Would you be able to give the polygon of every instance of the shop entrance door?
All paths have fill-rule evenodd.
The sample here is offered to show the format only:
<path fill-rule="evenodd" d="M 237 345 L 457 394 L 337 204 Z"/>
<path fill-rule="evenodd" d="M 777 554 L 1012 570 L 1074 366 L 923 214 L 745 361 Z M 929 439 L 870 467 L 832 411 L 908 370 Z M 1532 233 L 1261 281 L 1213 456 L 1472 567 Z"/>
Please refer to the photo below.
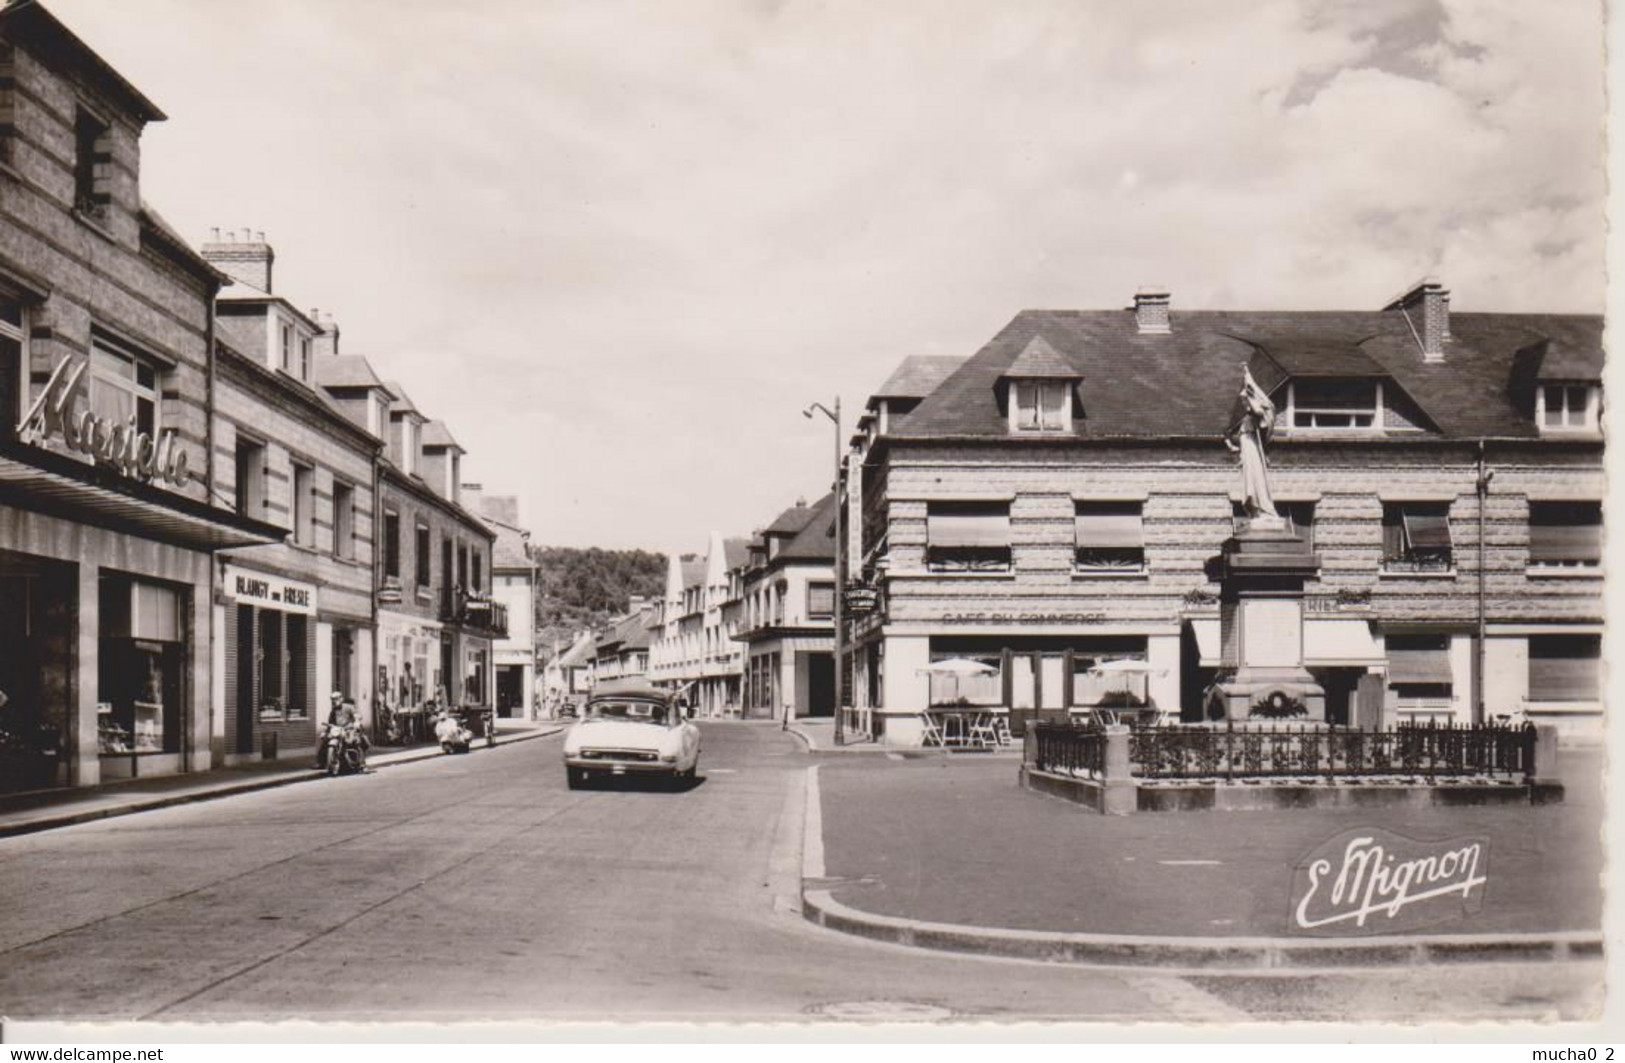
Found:
<path fill-rule="evenodd" d="M 236 664 L 236 720 L 234 752 L 238 754 L 249 754 L 253 753 L 254 731 L 257 714 L 255 703 L 255 678 L 257 671 L 257 647 L 253 606 L 238 605 L 236 618 L 238 654 Z"/>
<path fill-rule="evenodd" d="M 511 666 L 498 666 L 496 673 L 496 685 L 497 715 L 502 718 L 522 717 L 524 713 L 523 708 L 523 667 Z"/>
<path fill-rule="evenodd" d="M 815 717 L 831 717 L 834 713 L 834 668 L 832 654 L 809 653 L 805 655 L 808 684 L 808 715 Z"/>

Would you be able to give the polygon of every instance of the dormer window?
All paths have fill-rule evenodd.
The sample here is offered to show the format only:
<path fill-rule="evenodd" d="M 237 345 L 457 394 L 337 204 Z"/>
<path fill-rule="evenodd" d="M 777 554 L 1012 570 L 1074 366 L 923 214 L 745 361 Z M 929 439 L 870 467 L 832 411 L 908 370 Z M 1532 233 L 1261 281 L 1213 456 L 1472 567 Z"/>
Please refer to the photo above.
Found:
<path fill-rule="evenodd" d="M 83 215 L 104 222 L 111 197 L 111 167 L 112 152 L 109 122 L 81 106 L 75 115 L 75 155 L 74 159 L 75 209 Z"/>
<path fill-rule="evenodd" d="M 1289 384 L 1288 398 L 1289 422 L 1294 429 L 1347 429 L 1368 430 L 1381 428 L 1382 386 L 1380 381 L 1365 379 L 1298 379 Z"/>
<path fill-rule="evenodd" d="M 1011 382 L 1010 422 L 1013 432 L 1021 434 L 1067 432 L 1071 427 L 1070 383 L 1065 380 L 1019 379 Z"/>
<path fill-rule="evenodd" d="M 1553 431 L 1596 431 L 1599 419 L 1599 388 L 1588 384 L 1540 385 L 1536 395 L 1536 418 L 1542 432 Z"/>

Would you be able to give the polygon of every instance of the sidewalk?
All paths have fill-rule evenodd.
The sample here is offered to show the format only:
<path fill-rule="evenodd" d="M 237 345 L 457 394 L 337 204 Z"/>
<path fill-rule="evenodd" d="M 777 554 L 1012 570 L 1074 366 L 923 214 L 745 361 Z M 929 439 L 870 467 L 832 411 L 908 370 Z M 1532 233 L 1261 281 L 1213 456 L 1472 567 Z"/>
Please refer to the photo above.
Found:
<path fill-rule="evenodd" d="M 809 918 L 828 926 L 905 943 L 924 944 L 957 928 L 1026 945 L 982 947 L 938 940 L 935 947 L 1021 954 L 1059 948 L 1057 935 L 1093 935 L 1213 949 L 1289 938 L 1294 867 L 1305 854 L 1344 831 L 1375 826 L 1417 839 L 1488 838 L 1488 883 L 1480 912 L 1416 931 L 1417 940 L 1493 937 L 1551 955 L 1589 955 L 1600 934 L 1603 893 L 1601 750 L 1566 750 L 1561 769 L 1568 788 L 1565 802 L 1543 806 L 1170 813 L 1106 816 L 1018 788 L 1015 764 L 1002 758 L 936 757 L 899 763 L 847 757 L 825 761 L 817 771 L 822 836 L 808 839 L 810 852 L 823 845 L 804 886 Z M 1350 951 L 1360 938 L 1297 939 L 1289 943 Z M 1547 935 L 1547 945 L 1535 947 L 1520 935 Z"/>
<path fill-rule="evenodd" d="M 124 780 L 90 788 L 46 791 L 0 797 L 0 838 L 181 804 L 247 793 L 322 778 L 305 757 L 270 761 L 264 761 L 204 772 Z M 499 720 L 496 739 L 499 746 L 558 733 L 563 727 L 549 722 Z M 368 756 L 369 768 L 380 769 L 444 755 L 437 745 L 430 744 Z M 487 747 L 479 740 L 471 752 L 476 755 Z"/>
<path fill-rule="evenodd" d="M 816 753 L 849 754 L 853 753 L 888 754 L 894 759 L 910 759 L 936 757 L 947 755 L 970 758 L 1013 758 L 1019 762 L 1021 751 L 1019 743 L 1006 748 L 992 749 L 957 748 L 945 749 L 935 747 L 898 749 L 860 736 L 847 736 L 842 745 L 835 745 L 833 718 L 801 718 L 790 722 L 786 730 L 805 743 L 809 752 Z"/>

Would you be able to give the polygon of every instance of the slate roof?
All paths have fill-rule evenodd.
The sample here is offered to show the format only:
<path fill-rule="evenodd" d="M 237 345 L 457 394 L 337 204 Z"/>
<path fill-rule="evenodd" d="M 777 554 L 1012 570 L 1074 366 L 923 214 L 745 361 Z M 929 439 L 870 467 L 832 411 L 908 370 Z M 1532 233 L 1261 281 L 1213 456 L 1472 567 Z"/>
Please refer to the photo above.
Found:
<path fill-rule="evenodd" d="M 640 610 L 616 622 L 605 635 L 597 643 L 597 647 L 600 651 L 606 648 L 618 646 L 621 650 L 649 648 L 650 643 L 650 632 L 646 624 L 646 613 Z"/>
<path fill-rule="evenodd" d="M 951 374 L 910 413 L 895 420 L 892 434 L 902 438 L 1009 436 L 997 383 L 1038 336 L 1072 369 L 1086 378 L 1079 387 L 1081 416 L 1073 418 L 1077 436 L 1088 438 L 1222 437 L 1227 431 L 1244 364 L 1251 365 L 1260 385 L 1272 391 L 1292 372 L 1304 375 L 1383 373 L 1417 403 L 1444 437 L 1536 437 L 1539 431 L 1514 395 L 1514 356 L 1548 339 L 1561 352 L 1566 371 L 1582 369 L 1598 379 L 1603 361 L 1601 316 L 1452 312 L 1444 362 L 1426 364 L 1403 315 L 1378 311 L 1280 312 L 1189 311 L 1172 313 L 1169 334 L 1139 334 L 1132 310 L 1080 311 L 1025 310 Z"/>
<path fill-rule="evenodd" d="M 316 381 L 324 387 L 337 388 L 384 387 L 383 383 L 377 376 L 366 358 L 358 355 L 324 355 L 315 358 L 313 364 L 313 375 Z"/>
<path fill-rule="evenodd" d="M 749 538 L 731 538 L 724 540 L 724 570 L 731 570 L 744 564 L 748 560 Z"/>
<path fill-rule="evenodd" d="M 762 532 L 762 535 L 787 535 L 792 536 L 800 532 L 814 516 L 815 507 L 807 505 L 803 502 L 799 502 L 780 513 Z"/>
<path fill-rule="evenodd" d="M 956 369 L 966 361 L 965 356 L 953 355 L 917 355 L 906 357 L 873 397 L 879 399 L 899 398 L 908 399 L 918 399 L 930 394 Z"/>
<path fill-rule="evenodd" d="M 454 448 L 460 451 L 466 452 L 451 435 L 447 426 L 442 420 L 429 420 L 423 425 L 421 443 L 422 447 Z"/>
<path fill-rule="evenodd" d="M 393 399 L 390 408 L 391 414 L 403 411 L 408 411 L 423 416 L 398 381 L 387 381 L 383 384 Z"/>
<path fill-rule="evenodd" d="M 526 552 L 526 540 L 522 530 L 490 517 L 482 514 L 481 518 L 484 524 L 497 534 L 493 547 L 492 570 L 509 569 L 529 570 L 533 564 Z"/>
<path fill-rule="evenodd" d="M 704 584 L 707 573 L 707 563 L 703 560 L 681 561 L 684 588 L 699 586 Z"/>
<path fill-rule="evenodd" d="M 836 501 L 834 492 L 830 492 L 807 509 L 811 515 L 802 531 L 780 549 L 773 561 L 819 561 L 832 564 L 835 556 L 835 539 Z"/>
<path fill-rule="evenodd" d="M 1004 376 L 1014 378 L 1075 378 L 1083 376 L 1047 342 L 1042 335 L 1035 335 L 1026 345 L 1004 372 Z"/>
<path fill-rule="evenodd" d="M 596 646 L 596 640 L 589 634 L 583 635 L 561 655 L 559 661 L 560 667 L 584 667 L 591 663 Z"/>

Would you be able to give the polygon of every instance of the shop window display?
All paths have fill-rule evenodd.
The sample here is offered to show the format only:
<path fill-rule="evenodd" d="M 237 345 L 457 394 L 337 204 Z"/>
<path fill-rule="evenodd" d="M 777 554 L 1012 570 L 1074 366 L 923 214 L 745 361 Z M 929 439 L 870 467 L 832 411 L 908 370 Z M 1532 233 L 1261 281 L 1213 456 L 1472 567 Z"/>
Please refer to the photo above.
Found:
<path fill-rule="evenodd" d="M 97 733 L 99 751 L 105 755 L 178 753 L 181 731 L 181 680 L 185 645 L 181 620 L 182 593 L 175 589 L 111 574 L 101 579 Z"/>

